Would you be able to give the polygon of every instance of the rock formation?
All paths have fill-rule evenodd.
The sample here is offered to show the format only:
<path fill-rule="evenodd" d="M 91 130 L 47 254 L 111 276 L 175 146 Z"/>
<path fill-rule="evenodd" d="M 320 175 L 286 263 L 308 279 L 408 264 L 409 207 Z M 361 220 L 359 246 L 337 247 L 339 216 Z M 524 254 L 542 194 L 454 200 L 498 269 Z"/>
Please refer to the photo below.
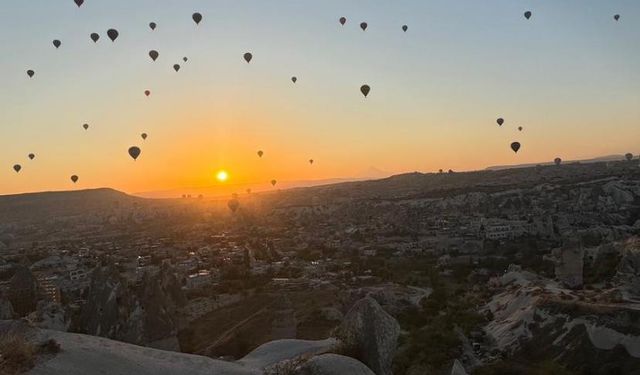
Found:
<path fill-rule="evenodd" d="M 353 350 L 355 356 L 368 366 L 377 375 L 391 375 L 392 362 L 400 332 L 400 326 L 396 320 L 383 310 L 381 306 L 371 297 L 365 297 L 357 302 L 350 310 L 338 330 L 338 338 L 344 341 L 347 350 Z"/>

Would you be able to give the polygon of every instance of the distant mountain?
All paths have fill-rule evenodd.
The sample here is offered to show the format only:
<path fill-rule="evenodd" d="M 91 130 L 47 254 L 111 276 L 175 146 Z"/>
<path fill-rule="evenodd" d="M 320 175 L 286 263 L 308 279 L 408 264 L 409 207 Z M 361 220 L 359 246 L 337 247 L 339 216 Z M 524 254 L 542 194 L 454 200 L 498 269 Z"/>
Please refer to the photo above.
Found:
<path fill-rule="evenodd" d="M 563 164 L 580 163 L 595 163 L 600 162 L 619 161 L 624 160 L 624 155 L 609 155 L 589 159 L 575 160 L 563 160 Z M 520 168 L 533 167 L 539 165 L 552 165 L 555 163 L 552 161 L 547 161 L 549 162 L 535 163 L 522 164 L 510 165 L 506 165 L 490 166 L 484 169 L 489 170 L 499 170 L 516 168 Z"/>
<path fill-rule="evenodd" d="M 98 212 L 121 205 L 131 205 L 135 203 L 143 203 L 145 199 L 132 196 L 110 188 L 95 189 L 72 191 L 42 192 L 11 195 L 0 195 L 0 223 L 5 223 L 29 221 L 42 221 L 54 218 L 59 218 Z"/>
<path fill-rule="evenodd" d="M 276 190 L 310 187 L 337 184 L 346 182 L 357 181 L 373 178 L 372 176 L 367 178 L 338 178 L 315 180 L 278 181 L 277 185 L 273 187 L 267 183 L 255 184 L 232 184 L 204 187 L 189 187 L 158 191 L 140 192 L 134 193 L 133 195 L 146 198 L 177 198 L 183 195 L 190 195 L 194 197 L 202 195 L 206 198 L 224 198 L 229 197 L 232 193 L 242 194 L 248 189 L 255 193 L 262 192 L 270 192 Z"/>

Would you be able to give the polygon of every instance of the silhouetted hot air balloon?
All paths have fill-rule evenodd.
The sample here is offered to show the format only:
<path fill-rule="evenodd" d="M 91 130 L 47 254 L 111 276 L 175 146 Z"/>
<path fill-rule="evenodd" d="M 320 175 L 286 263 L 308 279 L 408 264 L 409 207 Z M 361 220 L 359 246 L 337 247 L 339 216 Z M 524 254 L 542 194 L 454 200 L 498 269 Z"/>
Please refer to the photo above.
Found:
<path fill-rule="evenodd" d="M 250 63 L 252 59 L 252 53 L 251 53 L 248 52 L 243 55 L 244 59 L 247 63 Z"/>
<path fill-rule="evenodd" d="M 521 127 L 520 125 L 518 128 L 519 131 L 522 131 L 523 129 L 522 125 Z"/>
<path fill-rule="evenodd" d="M 113 43 L 118 37 L 119 35 L 119 32 L 115 29 L 109 29 L 107 32 L 108 37 L 110 38 Z"/>
<path fill-rule="evenodd" d="M 365 22 L 363 22 L 360 24 L 360 28 L 364 31 L 366 31 L 366 30 L 368 26 L 369 25 Z"/>
<path fill-rule="evenodd" d="M 257 155 L 261 158 L 263 156 L 264 152 L 262 150 L 258 150 L 260 151 L 257 151 Z"/>
<path fill-rule="evenodd" d="M 293 76 L 292 78 L 291 76 L 291 81 L 295 84 L 297 81 L 297 77 Z"/>
<path fill-rule="evenodd" d="M 129 156 L 130 155 L 135 161 L 138 158 L 141 152 L 140 148 L 136 146 L 133 146 L 128 149 Z"/>
<path fill-rule="evenodd" d="M 35 72 L 32 70 L 27 70 L 27 76 L 28 74 L 29 78 L 32 78 L 34 76 Z"/>
<path fill-rule="evenodd" d="M 314 163 L 314 160 L 313 159 L 309 159 L 309 163 L 312 164 Z"/>
<path fill-rule="evenodd" d="M 439 169 L 438 173 L 443 173 L 443 169 Z"/>
<path fill-rule="evenodd" d="M 56 49 L 60 47 L 61 45 L 61 41 L 56 39 L 57 40 L 53 40 L 53 42 L 52 42 L 54 46 Z"/>
<path fill-rule="evenodd" d="M 147 133 L 142 133 L 141 136 L 142 139 L 145 140 L 146 140 L 148 136 Z"/>
<path fill-rule="evenodd" d="M 345 17 L 340 17 L 339 21 L 342 26 L 344 26 L 347 20 Z"/>
<path fill-rule="evenodd" d="M 558 157 L 557 156 L 554 160 L 555 165 L 558 166 L 562 163 L 562 159 Z"/>
<path fill-rule="evenodd" d="M 274 186 L 276 185 L 277 181 L 274 179 L 275 180 L 271 180 L 271 185 Z"/>
<path fill-rule="evenodd" d="M 239 201 L 236 199 L 234 198 L 228 201 L 228 207 L 234 214 L 236 211 L 239 207 Z"/>
<path fill-rule="evenodd" d="M 625 157 L 627 161 L 631 161 L 633 158 L 633 154 L 631 153 L 627 153 L 626 152 Z"/>
<path fill-rule="evenodd" d="M 88 130 L 89 126 L 89 125 L 85 123 L 85 124 L 82 125 L 82 127 L 86 130 Z"/>
<path fill-rule="evenodd" d="M 150 22 L 149 25 L 149 26 L 151 30 L 155 30 L 157 26 L 158 25 L 154 22 Z"/>
<path fill-rule="evenodd" d="M 21 168 L 22 169 L 21 165 L 17 164 L 13 166 L 13 168 L 16 173 L 20 172 Z"/>
<path fill-rule="evenodd" d="M 31 153 L 29 155 L 28 153 L 28 157 L 31 161 L 32 160 L 35 158 L 35 154 Z"/>
<path fill-rule="evenodd" d="M 76 183 L 78 180 L 78 176 L 76 175 L 72 175 L 70 178 L 73 183 Z"/>
<path fill-rule="evenodd" d="M 528 20 L 531 18 L 532 14 L 532 12 L 531 11 L 527 11 L 524 13 L 524 17 Z"/>
<path fill-rule="evenodd" d="M 370 91 L 370 86 L 365 84 L 366 85 L 362 85 L 360 89 L 361 93 L 363 94 L 365 98 L 367 97 Z"/>
<path fill-rule="evenodd" d="M 150 90 L 145 90 L 144 93 L 147 97 L 150 96 L 151 93 Z"/>
<path fill-rule="evenodd" d="M 194 14 L 193 12 L 192 18 L 195 23 L 198 24 L 200 23 L 202 19 L 202 15 L 200 13 L 196 12 Z"/>
<path fill-rule="evenodd" d="M 93 42 L 94 40 L 94 43 L 98 43 L 97 42 L 100 38 L 99 34 L 95 33 L 91 33 L 93 34 L 90 34 L 90 37 Z"/>
<path fill-rule="evenodd" d="M 178 64 L 174 64 L 173 67 L 173 68 L 177 73 L 180 69 L 180 65 Z"/>
<path fill-rule="evenodd" d="M 620 17 L 620 16 L 621 15 L 617 14 L 615 15 L 614 16 L 614 20 L 619 21 Z"/>
<path fill-rule="evenodd" d="M 498 118 L 497 121 L 496 121 L 499 126 L 502 126 L 504 122 L 504 119 L 502 118 Z"/>
<path fill-rule="evenodd" d="M 159 57 L 159 55 L 158 51 L 154 50 L 150 50 L 148 54 L 149 54 L 150 58 L 154 61 Z"/>
<path fill-rule="evenodd" d="M 79 7 L 84 3 L 84 0 L 74 0 L 75 4 Z"/>
<path fill-rule="evenodd" d="M 408 27 L 407 25 L 403 25 L 402 28 L 402 29 L 405 33 L 406 31 L 407 33 Z"/>
<path fill-rule="evenodd" d="M 516 154 L 521 147 L 521 144 L 518 142 L 514 142 L 512 143 L 511 144 L 511 148 Z"/>
<path fill-rule="evenodd" d="M 188 58 L 187 57 L 183 57 L 183 61 L 186 62 L 188 61 Z"/>

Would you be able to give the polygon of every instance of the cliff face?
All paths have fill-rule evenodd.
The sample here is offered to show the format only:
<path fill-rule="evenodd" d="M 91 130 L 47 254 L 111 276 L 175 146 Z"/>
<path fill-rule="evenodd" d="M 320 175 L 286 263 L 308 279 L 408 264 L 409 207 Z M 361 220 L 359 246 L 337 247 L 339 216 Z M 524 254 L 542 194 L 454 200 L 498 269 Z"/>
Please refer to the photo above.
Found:
<path fill-rule="evenodd" d="M 113 267 L 100 267 L 94 272 L 86 303 L 83 308 L 80 317 L 73 325 L 74 330 L 94 335 L 106 337 L 136 344 L 154 346 L 154 342 L 164 349 L 179 350 L 176 337 L 179 324 L 179 308 L 186 304 L 186 299 L 182 291 L 178 280 L 169 266 L 163 266 L 158 275 L 153 278 L 145 277 L 139 285 L 129 285 Z"/>
<path fill-rule="evenodd" d="M 578 291 L 565 288 L 557 282 L 539 277 L 533 274 L 522 271 L 506 273 L 502 278 L 504 291 L 494 296 L 484 309 L 491 312 L 492 320 L 484 327 L 496 350 L 509 353 L 515 357 L 524 356 L 529 359 L 542 358 L 554 358 L 557 362 L 577 371 L 582 370 L 597 373 L 629 373 L 630 370 L 640 368 L 640 305 L 632 302 L 621 302 L 616 287 L 608 290 Z"/>
<path fill-rule="evenodd" d="M 53 339 L 60 347 L 60 351 L 53 355 L 40 358 L 29 373 L 33 375 L 55 374 L 74 375 L 96 375 L 105 373 L 146 375 L 201 374 L 234 375 L 280 374 L 303 375 L 335 375 L 344 374 L 377 375 L 388 374 L 399 331 L 398 323 L 390 316 L 370 297 L 357 302 L 348 314 L 342 327 L 354 340 L 350 342 L 359 353 L 365 363 L 356 359 L 332 353 L 348 344 L 335 338 L 315 341 L 307 340 L 277 340 L 263 344 L 240 360 L 231 362 L 218 360 L 202 356 L 160 350 L 88 335 L 33 328 L 26 328 L 25 336 L 38 345 Z M 103 308 L 108 310 L 108 317 L 116 316 L 109 298 L 128 298 L 113 274 L 103 270 L 95 276 L 112 284 L 104 290 L 95 288 L 96 300 L 103 303 Z M 122 324 L 117 318 L 111 326 L 107 327 L 109 332 L 118 334 L 131 327 Z M 103 325 L 96 325 L 93 329 L 102 329 Z M 0 322 L 0 333 L 4 323 Z"/>

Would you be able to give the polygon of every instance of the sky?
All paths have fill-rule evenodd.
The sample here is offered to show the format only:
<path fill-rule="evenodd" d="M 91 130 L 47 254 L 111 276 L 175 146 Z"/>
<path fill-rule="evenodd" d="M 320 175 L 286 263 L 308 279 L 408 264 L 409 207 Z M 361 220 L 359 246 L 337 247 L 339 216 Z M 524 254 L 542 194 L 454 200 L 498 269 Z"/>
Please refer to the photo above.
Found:
<path fill-rule="evenodd" d="M 481 169 L 491 165 L 549 161 L 558 156 L 566 160 L 640 151 L 640 3 L 636 0 L 273 0 L 108 0 L 87 0 L 79 9 L 72 0 L 2 1 L 0 15 L 0 194 L 107 187 L 133 193 L 188 188 L 253 186 L 256 190 L 272 188 L 268 181 L 301 181 L 362 177 L 372 168 L 391 173 Z M 130 146 L 139 146 L 143 152 L 136 162 L 126 154 Z M 105 32 L 115 27 L 121 35 L 112 44 Z M 230 176 L 224 184 L 216 180 L 216 173 L 223 168 Z M 523 148 L 515 155 L 508 145 L 518 140 Z M 204 16 L 199 26 L 190 17 L 195 10 Z M 363 83 L 372 86 L 367 99 L 359 91 Z M 160 51 L 156 63 L 147 56 L 151 48 Z M 102 35 L 97 44 L 89 39 L 92 31 Z M 250 65 L 243 61 L 245 51 L 254 54 Z M 52 47 L 53 38 L 63 41 L 59 49 Z M 529 21 L 522 16 L 527 9 L 534 13 Z M 363 20 L 369 25 L 364 33 L 358 26 Z M 348 19 L 344 27 L 337 22 L 342 15 Z M 502 128 L 495 123 L 498 117 L 506 119 Z M 14 163 L 23 166 L 19 174 L 13 171 Z M 80 176 L 76 185 L 70 181 L 71 174 Z M 32 79 L 26 75 L 27 68 L 36 71 Z M 152 21 L 158 25 L 154 32 L 147 25 Z M 178 63 L 182 68 L 176 73 L 171 66 Z"/>

